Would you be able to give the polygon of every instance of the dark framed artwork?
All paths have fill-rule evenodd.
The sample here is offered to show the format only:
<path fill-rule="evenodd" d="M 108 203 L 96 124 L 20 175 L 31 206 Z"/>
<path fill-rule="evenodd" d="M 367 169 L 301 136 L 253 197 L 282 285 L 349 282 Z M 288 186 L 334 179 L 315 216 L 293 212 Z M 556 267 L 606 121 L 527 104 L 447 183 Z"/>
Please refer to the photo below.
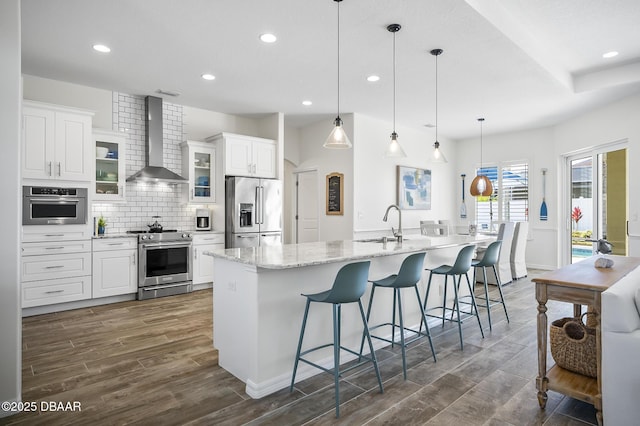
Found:
<path fill-rule="evenodd" d="M 331 173 L 326 176 L 326 215 L 344 215 L 344 174 L 340 173 Z"/>
<path fill-rule="evenodd" d="M 431 210 L 431 170 L 421 169 L 403 166 L 397 166 L 397 203 L 400 209 Z"/>

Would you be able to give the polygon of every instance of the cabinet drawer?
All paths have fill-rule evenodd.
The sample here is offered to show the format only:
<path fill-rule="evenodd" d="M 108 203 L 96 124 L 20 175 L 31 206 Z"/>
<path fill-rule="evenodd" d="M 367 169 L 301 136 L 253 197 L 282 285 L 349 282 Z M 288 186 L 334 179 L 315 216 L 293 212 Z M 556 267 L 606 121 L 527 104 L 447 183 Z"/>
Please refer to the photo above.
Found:
<path fill-rule="evenodd" d="M 91 251 L 84 253 L 34 256 L 23 256 L 21 262 L 22 282 L 62 278 L 75 277 L 87 275 L 91 275 Z"/>
<path fill-rule="evenodd" d="M 125 250 L 136 249 L 137 247 L 137 238 L 105 238 L 103 239 L 93 239 L 93 251 Z"/>
<path fill-rule="evenodd" d="M 47 255 L 53 254 L 74 253 L 81 253 L 90 251 L 91 245 L 91 240 L 83 240 L 81 241 L 41 242 L 25 243 L 22 246 L 22 256 Z"/>
<path fill-rule="evenodd" d="M 225 234 L 197 234 L 193 233 L 193 245 L 210 244 L 219 244 L 217 243 L 225 244 Z"/>
<path fill-rule="evenodd" d="M 22 307 L 25 308 L 88 299 L 91 297 L 91 276 L 81 276 L 83 277 L 55 279 L 22 283 Z"/>
<path fill-rule="evenodd" d="M 92 231 L 90 226 L 84 225 L 31 225 L 22 227 L 22 242 L 68 241 L 73 240 L 90 240 L 92 236 Z"/>

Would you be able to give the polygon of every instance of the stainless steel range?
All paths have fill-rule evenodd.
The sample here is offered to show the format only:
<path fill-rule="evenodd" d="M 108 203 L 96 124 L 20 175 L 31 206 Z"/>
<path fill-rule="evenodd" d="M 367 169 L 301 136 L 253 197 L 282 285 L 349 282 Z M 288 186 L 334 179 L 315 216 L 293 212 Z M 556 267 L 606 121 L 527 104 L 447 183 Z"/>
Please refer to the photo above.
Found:
<path fill-rule="evenodd" d="M 129 231 L 129 233 L 138 234 L 138 255 L 139 260 L 138 275 L 138 299 L 140 300 L 191 292 L 193 288 L 192 281 L 192 258 L 191 254 L 192 246 L 192 234 L 175 230 L 162 230 L 162 232 L 142 231 Z"/>

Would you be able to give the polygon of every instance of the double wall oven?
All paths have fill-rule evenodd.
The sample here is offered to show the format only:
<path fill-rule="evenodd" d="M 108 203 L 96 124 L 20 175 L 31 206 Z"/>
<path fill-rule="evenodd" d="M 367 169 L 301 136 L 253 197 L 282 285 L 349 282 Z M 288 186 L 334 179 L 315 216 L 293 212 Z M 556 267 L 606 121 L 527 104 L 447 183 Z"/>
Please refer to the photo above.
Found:
<path fill-rule="evenodd" d="M 138 231 L 128 231 L 138 235 L 138 256 L 139 260 L 138 279 L 138 296 L 140 300 L 191 292 L 193 288 L 192 281 L 192 237 L 190 233 L 185 233 L 172 230 L 164 230 L 160 232 Z"/>

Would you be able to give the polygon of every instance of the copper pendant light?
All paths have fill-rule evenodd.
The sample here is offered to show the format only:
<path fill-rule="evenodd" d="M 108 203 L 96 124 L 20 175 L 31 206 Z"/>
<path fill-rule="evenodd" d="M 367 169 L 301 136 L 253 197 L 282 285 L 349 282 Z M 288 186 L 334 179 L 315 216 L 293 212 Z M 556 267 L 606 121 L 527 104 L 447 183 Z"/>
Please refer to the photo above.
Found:
<path fill-rule="evenodd" d="M 493 191 L 493 187 L 491 181 L 487 176 L 482 174 L 483 167 L 482 166 L 482 125 L 485 118 L 477 118 L 480 123 L 480 170 L 473 180 L 470 186 L 470 192 L 472 196 L 488 196 L 492 195 Z"/>

